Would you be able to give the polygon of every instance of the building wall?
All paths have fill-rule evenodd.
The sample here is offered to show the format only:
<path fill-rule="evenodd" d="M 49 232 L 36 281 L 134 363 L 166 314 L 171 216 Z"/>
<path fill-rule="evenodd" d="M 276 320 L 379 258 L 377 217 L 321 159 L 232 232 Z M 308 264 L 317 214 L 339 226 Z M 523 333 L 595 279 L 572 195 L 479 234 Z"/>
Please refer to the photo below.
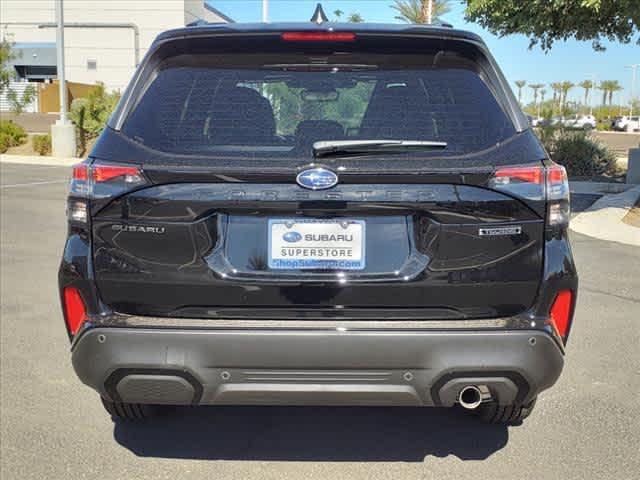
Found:
<path fill-rule="evenodd" d="M 212 22 L 225 21 L 203 6 L 205 0 L 64 0 L 65 23 L 134 23 L 139 29 L 139 55 L 141 60 L 156 36 L 162 31 L 183 26 L 200 18 Z M 134 29 L 130 28 L 75 28 L 65 27 L 66 75 L 68 80 L 83 83 L 104 82 L 108 89 L 124 90 L 135 69 Z M 40 24 L 55 23 L 55 0 L 0 0 L 0 34 L 7 35 L 15 42 L 55 42 L 55 28 L 41 28 Z M 95 70 L 88 68 L 88 62 L 95 60 Z"/>

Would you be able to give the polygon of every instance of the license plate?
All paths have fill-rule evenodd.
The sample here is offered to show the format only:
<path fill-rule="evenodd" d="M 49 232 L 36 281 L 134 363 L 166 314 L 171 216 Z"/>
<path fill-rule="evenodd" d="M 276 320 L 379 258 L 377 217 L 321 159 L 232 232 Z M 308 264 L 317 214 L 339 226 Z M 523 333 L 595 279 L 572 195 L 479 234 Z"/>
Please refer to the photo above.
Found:
<path fill-rule="evenodd" d="M 361 270 L 365 268 L 365 222 L 361 220 L 289 219 L 271 219 L 268 226 L 269 232 L 269 269 L 316 269 Z"/>

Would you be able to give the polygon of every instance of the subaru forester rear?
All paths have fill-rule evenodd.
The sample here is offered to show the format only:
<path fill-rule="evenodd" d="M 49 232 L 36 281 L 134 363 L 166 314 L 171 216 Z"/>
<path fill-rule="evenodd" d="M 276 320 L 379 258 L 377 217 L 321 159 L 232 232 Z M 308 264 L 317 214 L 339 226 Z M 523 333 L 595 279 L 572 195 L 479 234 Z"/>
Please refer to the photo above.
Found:
<path fill-rule="evenodd" d="M 60 271 L 60 291 L 75 371 L 82 381 L 97 391 L 111 415 L 128 418 L 144 417 L 156 405 L 251 404 L 452 406 L 459 404 L 490 421 L 518 422 L 529 414 L 539 393 L 553 385 L 560 374 L 576 298 L 577 277 L 567 236 L 569 194 L 565 169 L 552 163 L 527 124 L 505 80 L 479 36 L 444 26 L 308 24 L 202 25 L 166 32 L 156 39 L 88 159 L 74 168 L 68 203 L 69 231 Z"/>

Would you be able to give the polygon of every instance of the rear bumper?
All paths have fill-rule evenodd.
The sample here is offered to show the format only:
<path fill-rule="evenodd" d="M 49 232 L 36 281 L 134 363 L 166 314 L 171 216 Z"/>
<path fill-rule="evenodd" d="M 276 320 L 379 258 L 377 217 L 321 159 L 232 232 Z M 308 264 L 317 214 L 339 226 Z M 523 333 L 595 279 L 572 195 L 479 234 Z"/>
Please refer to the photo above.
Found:
<path fill-rule="evenodd" d="M 201 329 L 184 330 L 149 328 L 96 327 L 86 331 L 74 343 L 72 354 L 74 368 L 81 380 L 105 397 L 115 401 L 157 404 L 265 404 L 320 405 L 407 405 L 452 406 L 463 385 L 483 383 L 489 387 L 494 399 L 503 404 L 526 401 L 554 384 L 563 368 L 563 354 L 554 339 L 543 331 L 334 331 Z"/>

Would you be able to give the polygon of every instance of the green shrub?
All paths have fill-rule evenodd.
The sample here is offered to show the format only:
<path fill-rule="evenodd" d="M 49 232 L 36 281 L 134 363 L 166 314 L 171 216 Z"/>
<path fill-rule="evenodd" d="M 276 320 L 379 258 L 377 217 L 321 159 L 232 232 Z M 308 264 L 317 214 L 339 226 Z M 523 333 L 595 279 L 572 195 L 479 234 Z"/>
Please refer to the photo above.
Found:
<path fill-rule="evenodd" d="M 24 129 L 18 125 L 8 121 L 0 121 L 0 153 L 6 152 L 8 148 L 20 145 L 26 141 L 27 135 Z"/>
<path fill-rule="evenodd" d="M 48 133 L 43 135 L 34 135 L 32 138 L 32 142 L 33 150 L 42 156 L 50 154 L 52 149 L 51 142 L 51 137 Z"/>
<path fill-rule="evenodd" d="M 70 112 L 70 117 L 73 123 L 78 127 L 79 153 L 83 155 L 87 141 L 98 136 L 105 127 L 109 118 L 116 107 L 120 97 L 120 92 L 108 93 L 103 84 L 98 84 L 89 91 L 86 97 L 76 99 L 72 102 Z"/>
<path fill-rule="evenodd" d="M 588 136 L 583 132 L 562 132 L 554 140 L 551 155 L 553 161 L 564 166 L 567 170 L 569 176 L 594 176 L 606 174 L 611 175 L 616 173 L 616 157 L 614 153 L 598 141 Z"/>
<path fill-rule="evenodd" d="M 6 133 L 0 132 L 0 153 L 5 153 L 11 146 L 11 144 L 12 138 L 8 135 Z"/>

